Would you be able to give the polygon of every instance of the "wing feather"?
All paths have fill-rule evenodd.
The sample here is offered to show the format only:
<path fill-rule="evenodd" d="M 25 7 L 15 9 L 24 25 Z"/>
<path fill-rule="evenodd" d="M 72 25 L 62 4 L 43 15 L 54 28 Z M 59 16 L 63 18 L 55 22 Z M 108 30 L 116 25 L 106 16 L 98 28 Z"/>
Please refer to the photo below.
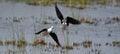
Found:
<path fill-rule="evenodd" d="M 67 23 L 76 24 L 80 24 L 81 22 L 80 21 L 75 19 L 71 17 L 67 17 L 66 20 L 67 18 Z"/>
<path fill-rule="evenodd" d="M 43 29 L 40 31 L 34 34 L 36 34 L 37 35 L 44 31 L 47 31 L 46 27 L 45 29 Z"/>
<path fill-rule="evenodd" d="M 53 32 L 51 32 L 50 35 L 59 46 L 61 46 L 58 39 L 57 35 Z"/>
<path fill-rule="evenodd" d="M 55 8 L 57 16 L 61 21 L 61 24 L 63 19 L 64 19 L 62 14 L 58 8 L 56 2 L 55 4 Z"/>

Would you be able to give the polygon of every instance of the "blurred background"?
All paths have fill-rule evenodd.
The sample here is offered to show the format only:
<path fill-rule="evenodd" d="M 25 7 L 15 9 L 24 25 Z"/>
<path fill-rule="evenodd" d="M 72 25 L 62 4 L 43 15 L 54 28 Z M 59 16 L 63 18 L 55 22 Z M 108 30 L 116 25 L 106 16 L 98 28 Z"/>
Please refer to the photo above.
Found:
<path fill-rule="evenodd" d="M 120 0 L 0 0 L 0 54 L 75 54 L 73 53 L 78 54 L 119 54 L 120 48 Z M 74 18 L 82 22 L 80 25 L 71 25 L 69 26 L 67 32 L 66 30 L 63 36 L 61 33 L 62 31 L 60 27 L 61 26 L 60 21 L 57 17 L 55 10 L 55 8 L 54 4 L 57 3 L 58 7 L 63 15 L 65 17 L 69 16 Z M 63 46 L 63 50 L 59 47 L 57 45 L 51 37 L 45 37 L 45 40 L 41 41 L 39 41 L 39 37 L 42 35 L 35 35 L 34 33 L 39 31 L 44 28 L 49 28 L 51 25 L 55 27 L 54 28 L 53 31 L 56 33 L 61 45 Z"/>

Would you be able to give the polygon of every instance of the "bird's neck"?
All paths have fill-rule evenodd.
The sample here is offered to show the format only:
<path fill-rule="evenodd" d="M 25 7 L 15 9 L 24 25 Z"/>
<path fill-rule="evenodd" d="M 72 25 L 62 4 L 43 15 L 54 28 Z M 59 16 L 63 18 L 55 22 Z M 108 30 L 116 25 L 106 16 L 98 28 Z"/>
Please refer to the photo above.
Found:
<path fill-rule="evenodd" d="M 47 31 L 49 34 L 52 30 L 52 28 L 49 28 Z"/>

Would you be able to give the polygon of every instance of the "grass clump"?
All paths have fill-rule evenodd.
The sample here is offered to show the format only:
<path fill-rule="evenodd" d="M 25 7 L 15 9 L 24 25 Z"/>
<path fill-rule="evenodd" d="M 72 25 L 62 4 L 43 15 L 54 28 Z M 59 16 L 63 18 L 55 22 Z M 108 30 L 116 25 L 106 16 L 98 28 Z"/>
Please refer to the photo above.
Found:
<path fill-rule="evenodd" d="M 35 40 L 32 45 L 32 46 L 36 46 L 40 44 L 41 45 L 47 45 L 47 43 L 43 40 L 37 40 L 39 39 Z"/>
<path fill-rule="evenodd" d="M 17 42 L 17 47 L 20 47 L 28 45 L 27 44 L 27 42 L 25 38 L 21 38 L 23 39 L 19 39 Z"/>
<path fill-rule="evenodd" d="M 63 46 L 62 49 L 71 50 L 73 49 L 73 46 L 67 45 L 65 46 Z"/>
<path fill-rule="evenodd" d="M 16 43 L 16 41 L 14 40 L 6 40 L 5 43 L 5 45 L 15 45 Z"/>
<path fill-rule="evenodd" d="M 113 41 L 112 44 L 114 46 L 120 47 L 120 41 Z"/>
<path fill-rule="evenodd" d="M 92 45 L 92 41 L 88 40 L 84 40 L 86 41 L 83 41 L 82 46 L 83 44 L 83 47 L 87 48 L 91 46 Z"/>
<path fill-rule="evenodd" d="M 73 42 L 73 46 L 77 46 L 76 47 L 80 45 L 81 44 L 77 42 Z"/>
<path fill-rule="evenodd" d="M 3 41 L 1 39 L 0 41 L 0 45 L 3 45 Z"/>
<path fill-rule="evenodd" d="M 56 0 L 27 0 L 26 3 L 26 4 L 30 5 L 34 5 L 34 6 L 38 5 L 42 5 L 45 6 L 50 5 L 56 2 L 54 1 Z"/>

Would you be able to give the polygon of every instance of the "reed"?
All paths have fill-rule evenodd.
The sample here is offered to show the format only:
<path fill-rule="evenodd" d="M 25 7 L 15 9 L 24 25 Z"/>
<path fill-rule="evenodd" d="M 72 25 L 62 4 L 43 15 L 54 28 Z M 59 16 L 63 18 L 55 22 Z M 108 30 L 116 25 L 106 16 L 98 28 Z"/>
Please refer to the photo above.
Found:
<path fill-rule="evenodd" d="M 66 45 L 69 46 L 69 38 L 68 35 L 69 37 L 69 32 L 67 28 L 66 33 Z"/>
<path fill-rule="evenodd" d="M 17 40 L 15 38 L 15 32 L 13 22 L 10 22 L 10 23 L 12 30 L 12 35 L 10 36 L 13 36 L 13 40 Z M 8 28 L 9 30 L 11 29 L 9 28 Z M 10 21 L 10 18 L 9 19 Z"/>
<path fill-rule="evenodd" d="M 40 5 L 46 6 L 54 4 L 56 2 L 63 4 L 69 7 L 79 8 L 82 9 L 86 7 L 88 5 L 94 4 L 94 3 L 98 4 L 105 5 L 109 4 L 109 1 L 107 0 L 6 0 L 4 1 L 9 2 L 7 1 L 16 3 L 20 2 L 23 2 L 29 5 L 37 6 Z M 115 1 L 118 6 L 120 2 L 117 0 L 115 0 Z"/>
<path fill-rule="evenodd" d="M 33 26 L 34 32 L 33 33 L 37 32 L 36 31 L 36 22 L 35 24 L 36 20 L 34 16 L 31 16 L 31 17 L 33 21 Z M 38 36 L 34 35 L 35 36 L 34 40 L 38 39 L 37 38 L 37 37 Z"/>
<path fill-rule="evenodd" d="M 36 35 L 33 36 L 35 36 L 34 41 L 35 42 L 31 45 L 36 46 L 39 44 L 43 44 L 43 45 L 47 44 L 43 41 L 36 40 L 38 39 Z M 34 33 L 36 33 L 36 24 L 37 18 L 36 18 L 33 16 L 31 16 L 33 21 L 33 25 Z M 43 54 L 42 52 L 43 50 L 42 46 L 40 46 L 40 53 Z"/>
<path fill-rule="evenodd" d="M 1 39 L 0 41 L 0 46 L 4 45 L 3 44 L 3 41 Z"/>
<path fill-rule="evenodd" d="M 55 0 L 26 0 L 26 3 L 29 5 L 36 5 L 34 6 L 38 5 L 42 5 L 45 6 L 50 5 L 55 3 Z"/>

